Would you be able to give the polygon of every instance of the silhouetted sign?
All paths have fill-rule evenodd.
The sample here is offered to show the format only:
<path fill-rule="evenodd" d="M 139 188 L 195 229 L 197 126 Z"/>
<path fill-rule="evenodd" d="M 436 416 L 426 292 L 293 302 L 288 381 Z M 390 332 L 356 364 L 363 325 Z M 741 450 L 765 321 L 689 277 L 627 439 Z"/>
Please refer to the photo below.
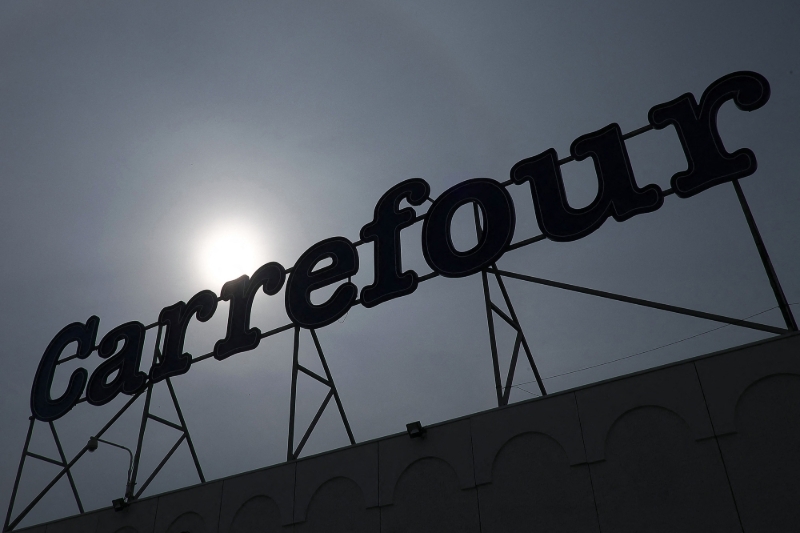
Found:
<path fill-rule="evenodd" d="M 690 92 L 653 108 L 648 113 L 649 126 L 657 130 L 674 125 L 689 167 L 671 177 L 671 191 L 664 191 L 655 184 L 641 186 L 636 182 L 620 127 L 615 123 L 577 138 L 570 147 L 571 160 L 593 160 L 598 184 L 596 197 L 587 207 L 573 208 L 568 202 L 556 150 L 550 149 L 514 164 L 505 183 L 485 178 L 467 180 L 450 188 L 434 200 L 429 197 L 430 187 L 423 179 L 409 179 L 388 190 L 376 204 L 373 220 L 361 229 L 359 243 L 354 243 L 343 237 L 328 238 L 310 247 L 288 273 L 279 263 L 266 263 L 250 277 L 244 275 L 223 285 L 220 297 L 208 289 L 163 309 L 157 321 L 164 334 L 163 353 L 148 372 L 151 383 L 188 372 L 193 356 L 183 351 L 186 330 L 193 317 L 204 323 L 214 315 L 219 300 L 230 301 L 226 336 L 214 345 L 213 356 L 219 360 L 259 346 L 261 330 L 250 326 L 250 311 L 259 288 L 273 296 L 286 284 L 285 309 L 293 325 L 309 329 L 321 328 L 341 318 L 357 301 L 369 308 L 416 291 L 420 277 L 414 270 L 402 271 L 400 231 L 424 217 L 421 247 L 425 260 L 435 274 L 455 278 L 473 275 L 497 261 L 511 245 L 515 227 L 515 208 L 507 187 L 528 183 L 538 225 L 545 238 L 563 243 L 580 239 L 597 230 L 610 216 L 619 222 L 660 209 L 666 193 L 673 192 L 680 198 L 688 198 L 714 186 L 754 174 L 757 160 L 749 148 L 727 153 L 717 129 L 717 113 L 722 104 L 731 99 L 740 110 L 751 111 L 762 107 L 771 96 L 767 79 L 754 72 L 734 72 L 710 84 L 698 103 Z M 146 328 L 139 322 L 130 322 L 112 330 L 95 346 L 99 320 L 95 315 L 83 323 L 72 323 L 60 331 L 46 348 L 32 385 L 31 410 L 35 419 L 53 421 L 70 411 L 86 389 L 86 400 L 93 405 L 104 405 L 120 394 L 134 395 L 146 386 L 148 375 L 139 370 Z M 104 361 L 87 381 L 87 371 L 81 367 L 72 373 L 65 393 L 52 399 L 51 386 L 61 354 L 70 343 L 77 343 L 76 358 L 85 359 L 95 350 Z M 473 203 L 482 221 L 477 244 L 468 251 L 458 251 L 452 242 L 451 225 L 456 210 Z M 348 280 L 359 271 L 359 257 L 356 245 L 373 242 L 374 281 L 360 290 Z M 314 291 L 344 281 L 323 304 L 313 304 L 310 296 Z M 413 209 L 428 201 L 433 203 L 422 218 Z M 332 263 L 321 268 L 314 268 L 327 259 Z M 399 208 L 404 199 L 411 207 Z"/>

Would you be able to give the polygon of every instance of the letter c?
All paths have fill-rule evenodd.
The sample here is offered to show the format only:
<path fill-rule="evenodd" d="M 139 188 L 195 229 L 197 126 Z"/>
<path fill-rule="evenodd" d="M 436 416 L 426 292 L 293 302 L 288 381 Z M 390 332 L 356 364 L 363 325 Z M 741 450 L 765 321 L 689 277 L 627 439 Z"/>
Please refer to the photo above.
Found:
<path fill-rule="evenodd" d="M 40 362 L 33 384 L 31 395 L 31 410 L 34 417 L 39 420 L 47 422 L 55 420 L 61 417 L 71 410 L 78 400 L 86 385 L 88 374 L 85 369 L 79 368 L 72 373 L 66 391 L 61 397 L 54 399 L 49 395 L 59 357 L 68 344 L 74 342 L 78 344 L 76 355 L 79 359 L 86 359 L 93 351 L 99 323 L 98 316 L 91 316 L 86 323 L 75 322 L 64 327 L 52 340 L 45 351 Z"/>

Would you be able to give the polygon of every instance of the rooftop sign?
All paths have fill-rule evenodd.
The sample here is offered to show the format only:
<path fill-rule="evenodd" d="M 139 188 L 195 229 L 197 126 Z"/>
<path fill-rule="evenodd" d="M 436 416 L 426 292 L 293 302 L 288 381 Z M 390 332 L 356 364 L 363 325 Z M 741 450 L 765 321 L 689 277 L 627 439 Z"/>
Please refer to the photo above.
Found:
<path fill-rule="evenodd" d="M 285 309 L 291 324 L 278 331 L 298 327 L 313 330 L 333 323 L 357 303 L 370 308 L 414 292 L 422 278 L 414 270 L 402 270 L 400 230 L 423 219 L 421 246 L 425 260 L 436 275 L 457 279 L 483 271 L 520 243 L 512 244 L 515 227 L 515 209 L 508 187 L 528 184 L 542 238 L 563 243 L 580 239 L 597 230 L 610 216 L 619 222 L 660 209 L 667 194 L 688 198 L 715 186 L 754 174 L 757 166 L 755 156 L 749 148 L 727 153 L 717 128 L 717 111 L 729 99 L 741 110 L 752 111 L 767 103 L 771 90 L 764 76 L 747 71 L 729 74 L 709 85 L 698 103 L 690 92 L 654 107 L 648 113 L 649 125 L 625 136 L 616 123 L 578 137 L 570 146 L 570 156 L 561 160 L 553 148 L 514 164 L 506 182 L 483 178 L 463 181 L 431 200 L 429 184 L 421 179 L 409 179 L 392 187 L 377 201 L 373 220 L 362 227 L 357 243 L 342 237 L 331 237 L 309 247 L 290 270 L 275 262 L 266 263 L 250 276 L 244 275 L 223 285 L 219 297 L 209 289 L 162 309 L 156 323 L 148 327 L 134 320 L 114 328 L 97 343 L 98 317 L 67 325 L 51 340 L 42 357 L 33 384 L 30 403 L 34 418 L 49 422 L 66 415 L 83 397 L 91 405 L 104 405 L 120 394 L 137 395 L 149 384 L 188 372 L 193 362 L 192 355 L 184 352 L 184 338 L 192 318 L 206 322 L 214 315 L 219 300 L 230 301 L 226 336 L 215 343 L 212 355 L 219 360 L 256 348 L 265 334 L 250 325 L 250 311 L 258 290 L 273 296 L 285 286 Z M 641 186 L 636 182 L 624 140 L 649 129 L 660 129 L 674 125 L 688 164 L 687 169 L 672 176 L 668 191 L 652 184 Z M 596 197 L 588 206 L 577 209 L 569 205 L 559 165 L 589 158 L 594 162 L 598 184 Z M 77 342 L 76 358 L 87 359 L 95 350 L 103 361 L 90 376 L 82 367 L 72 373 L 65 394 L 53 399 L 51 385 L 64 348 Z M 470 251 L 457 251 L 451 239 L 451 223 L 457 208 L 470 203 L 476 207 L 476 221 L 481 220 L 478 242 Z M 146 330 L 156 325 L 164 331 L 163 350 L 147 373 L 139 369 Z M 374 281 L 360 290 L 348 280 L 359 271 L 358 245 L 373 242 Z M 344 281 L 325 302 L 317 306 L 310 301 L 313 291 Z M 403 200 L 415 207 L 432 202 L 426 214 L 418 217 L 413 207 L 399 208 Z M 331 259 L 330 265 L 315 270 L 316 265 Z"/>

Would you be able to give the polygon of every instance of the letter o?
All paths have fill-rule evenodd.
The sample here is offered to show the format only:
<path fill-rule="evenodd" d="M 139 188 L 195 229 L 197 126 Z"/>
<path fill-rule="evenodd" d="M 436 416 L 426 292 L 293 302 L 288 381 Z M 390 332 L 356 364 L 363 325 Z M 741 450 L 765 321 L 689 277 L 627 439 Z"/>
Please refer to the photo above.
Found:
<path fill-rule="evenodd" d="M 442 276 L 454 278 L 463 277 L 476 273 L 500 258 L 512 240 L 515 226 L 515 212 L 513 202 L 507 190 L 495 180 L 484 178 L 477 178 L 460 183 L 441 194 L 433 203 L 428 212 L 422 228 L 422 250 L 426 261 L 431 268 Z M 465 252 L 458 251 L 452 243 L 451 232 L 452 218 L 459 207 L 470 202 L 475 203 L 482 212 L 484 223 L 483 231 L 476 246 Z"/>

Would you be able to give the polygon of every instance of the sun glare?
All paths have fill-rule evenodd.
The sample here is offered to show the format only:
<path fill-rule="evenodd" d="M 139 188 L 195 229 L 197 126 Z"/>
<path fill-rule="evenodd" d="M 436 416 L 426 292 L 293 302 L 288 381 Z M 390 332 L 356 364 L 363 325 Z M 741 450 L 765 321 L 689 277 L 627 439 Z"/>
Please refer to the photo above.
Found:
<path fill-rule="evenodd" d="M 204 237 L 201 253 L 201 259 L 204 269 L 204 279 L 213 285 L 219 285 L 245 274 L 250 275 L 259 265 L 259 256 L 263 255 L 263 251 L 256 248 L 256 240 L 252 232 L 234 225 L 228 225 L 211 232 Z"/>

